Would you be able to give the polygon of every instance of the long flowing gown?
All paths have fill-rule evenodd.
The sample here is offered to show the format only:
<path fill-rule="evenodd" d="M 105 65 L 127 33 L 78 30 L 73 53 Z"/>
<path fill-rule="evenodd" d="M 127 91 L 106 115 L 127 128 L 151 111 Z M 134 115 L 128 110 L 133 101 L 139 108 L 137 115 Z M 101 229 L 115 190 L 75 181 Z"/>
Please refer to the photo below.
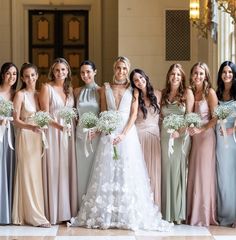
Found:
<path fill-rule="evenodd" d="M 47 134 L 47 138 L 49 147 L 46 152 L 43 162 L 43 174 L 45 202 L 46 215 L 52 225 L 64 221 L 68 220 L 77 213 L 78 209 L 77 179 L 77 172 L 75 148 L 75 135 L 74 126 L 72 122 L 72 131 L 70 137 L 65 137 L 63 132 L 53 127 L 49 126 Z M 70 107 L 74 107 L 74 100 L 72 92 L 67 99 L 65 104 L 63 100 L 53 87 L 48 84 L 49 92 L 49 102 L 50 100 L 49 113 L 53 119 L 62 125 L 64 124 L 62 119 L 58 116 L 58 111 L 65 106 Z"/>
<path fill-rule="evenodd" d="M 155 112 L 152 106 L 148 106 L 147 109 L 147 116 L 145 120 L 143 117 L 143 112 L 139 109 L 137 118 L 135 123 L 137 130 L 142 149 L 148 172 L 150 179 L 151 189 L 154 195 L 154 200 L 155 204 L 161 207 L 161 151 L 160 142 L 159 119 L 159 113 Z"/>
<path fill-rule="evenodd" d="M 92 140 L 92 152 L 87 140 L 86 144 L 85 141 L 85 134 L 82 128 L 78 122 L 76 130 L 76 155 L 77 159 L 78 191 L 78 196 L 79 206 L 81 205 L 82 199 L 87 190 L 88 183 L 91 170 L 93 163 L 98 142 L 98 137 Z M 98 116 L 100 111 L 99 96 L 97 92 L 98 86 L 95 82 L 85 85 L 81 90 L 79 95 L 76 101 L 76 107 L 78 111 L 80 117 L 87 112 L 91 112 Z M 85 152 L 85 143 L 87 148 L 89 154 L 86 158 Z"/>
<path fill-rule="evenodd" d="M 163 218 L 168 221 L 175 221 L 179 222 L 186 219 L 186 182 L 187 166 L 190 147 L 190 138 L 185 134 L 187 133 L 182 133 L 179 138 L 174 138 L 174 152 L 169 157 L 168 152 L 168 144 L 170 135 L 167 131 L 162 124 L 161 129 L 161 138 L 162 160 L 162 210 Z M 174 102 L 162 107 L 162 114 L 163 118 L 171 114 L 185 115 L 186 107 L 182 105 L 178 105 L 177 102 Z"/>
<path fill-rule="evenodd" d="M 4 131 L 3 139 L 2 143 L 0 140 L 0 196 L 0 224 L 9 224 L 12 222 L 11 218 L 12 212 L 13 190 L 14 177 L 15 169 L 15 151 L 11 149 L 8 142 L 8 138 L 11 137 L 13 148 L 15 148 L 15 141 L 13 125 L 11 124 L 10 128 L 8 128 L 4 125 L 0 125 L 1 131 Z"/>
<path fill-rule="evenodd" d="M 88 228 L 100 228 L 105 229 L 109 228 L 136 229 L 169 230 L 171 225 L 167 222 L 161 219 L 161 214 L 157 206 L 155 206 L 153 201 L 146 168 L 137 134 L 136 127 L 133 125 L 122 142 L 117 146 L 119 157 L 118 161 L 113 159 L 113 146 L 111 143 L 111 136 L 102 134 L 97 150 L 91 177 L 86 196 L 83 200 L 78 216 L 70 220 L 72 226 L 84 226 Z M 114 110 L 119 112 L 122 118 L 121 126 L 116 129 L 115 134 L 121 133 L 129 118 L 132 100 L 132 90 L 127 88 L 117 109 L 115 101 L 111 87 L 107 84 L 106 89 L 106 98 L 108 110 Z"/>
<path fill-rule="evenodd" d="M 26 129 L 17 129 L 16 134 L 16 152 L 17 156 L 16 173 L 14 191 L 13 211 L 12 216 L 13 223 L 21 225 L 26 224 L 37 226 L 49 223 L 45 216 L 44 211 L 43 185 L 42 178 L 42 137 L 40 133 L 36 133 L 30 130 Z M 20 118 L 24 121 L 30 123 L 33 121 L 31 117 L 35 114 L 36 110 L 36 106 L 33 106 L 29 100 L 25 91 L 24 93 L 24 99 L 20 115 Z"/>
<path fill-rule="evenodd" d="M 236 179 L 236 143 L 233 135 L 229 135 L 224 139 L 220 132 L 220 124 L 217 124 L 216 129 L 216 152 L 217 182 L 217 214 L 220 225 L 227 226 L 232 225 L 236 220 L 236 191 L 235 187 Z M 220 105 L 229 106 L 234 110 L 234 115 L 227 117 L 225 124 L 224 122 L 226 128 L 230 128 L 234 127 L 236 108 L 235 101 L 231 100 L 232 101 L 220 101 Z"/>
<path fill-rule="evenodd" d="M 216 176 L 215 172 L 216 166 L 216 161 L 215 150 L 216 142 L 215 133 L 213 128 L 209 128 L 201 133 L 197 134 L 192 137 L 192 146 L 190 154 L 189 165 L 188 181 L 187 192 L 187 223 L 191 225 L 206 226 L 213 225 L 217 225 L 216 218 Z M 208 104 L 206 100 L 202 100 L 200 101 L 195 101 L 194 111 L 200 115 L 202 120 L 202 124 L 206 124 L 210 118 L 210 110 Z"/>

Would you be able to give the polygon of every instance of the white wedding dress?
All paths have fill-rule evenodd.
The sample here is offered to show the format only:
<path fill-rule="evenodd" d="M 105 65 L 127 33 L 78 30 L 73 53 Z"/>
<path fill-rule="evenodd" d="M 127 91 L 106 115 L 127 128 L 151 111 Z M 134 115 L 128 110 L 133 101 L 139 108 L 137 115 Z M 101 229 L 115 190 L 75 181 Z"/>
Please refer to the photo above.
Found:
<path fill-rule="evenodd" d="M 117 145 L 119 157 L 118 161 L 113 159 L 113 148 L 110 135 L 102 135 L 98 146 L 87 192 L 83 199 L 80 209 L 76 217 L 71 219 L 70 226 L 83 226 L 89 228 L 100 228 L 104 229 L 111 228 L 130 229 L 135 230 L 139 229 L 150 230 L 169 231 L 172 225 L 166 221 L 162 220 L 162 216 L 158 208 L 154 203 L 147 171 L 137 134 L 134 124 L 121 143 Z M 111 87 L 108 83 L 106 86 L 106 97 L 108 110 L 116 110 L 122 115 L 122 123 L 120 128 L 116 130 L 115 135 L 121 133 L 129 118 L 132 100 L 132 91 L 129 87 L 125 92 L 122 98 L 118 110 L 116 107 L 115 101 Z"/>

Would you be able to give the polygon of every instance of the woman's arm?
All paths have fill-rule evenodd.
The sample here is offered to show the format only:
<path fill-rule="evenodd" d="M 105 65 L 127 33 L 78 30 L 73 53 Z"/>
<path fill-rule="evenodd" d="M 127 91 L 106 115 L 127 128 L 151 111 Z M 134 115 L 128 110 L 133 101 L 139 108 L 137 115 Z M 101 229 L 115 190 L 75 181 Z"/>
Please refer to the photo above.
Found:
<path fill-rule="evenodd" d="M 129 119 L 121 134 L 120 134 L 114 139 L 113 144 L 117 144 L 121 142 L 125 137 L 128 132 L 135 122 L 137 117 L 138 109 L 138 98 L 139 94 L 137 89 L 134 89 L 134 94 L 131 106 L 131 109 Z"/>
<path fill-rule="evenodd" d="M 194 108 L 194 95 L 191 89 L 188 88 L 186 91 L 186 113 L 190 113 L 193 112 Z"/>
<path fill-rule="evenodd" d="M 23 102 L 24 98 L 24 95 L 22 91 L 18 91 L 15 96 L 13 101 L 14 109 L 13 116 L 15 125 L 19 128 L 33 130 L 31 131 L 37 132 L 39 131 L 39 127 L 35 125 L 27 123 L 26 123 L 20 119 L 20 115 Z"/>

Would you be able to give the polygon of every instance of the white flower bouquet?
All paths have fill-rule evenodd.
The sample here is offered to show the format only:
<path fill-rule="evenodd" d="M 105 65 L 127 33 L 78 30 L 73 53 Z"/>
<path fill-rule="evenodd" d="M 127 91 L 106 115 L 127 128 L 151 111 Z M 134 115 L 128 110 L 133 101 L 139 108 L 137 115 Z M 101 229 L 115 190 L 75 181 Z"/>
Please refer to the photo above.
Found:
<path fill-rule="evenodd" d="M 58 112 L 58 117 L 62 118 L 64 122 L 64 127 L 66 127 L 66 131 L 70 137 L 71 135 L 71 121 L 75 118 L 77 118 L 77 110 L 75 108 L 64 106 L 66 107 L 61 108 Z"/>
<path fill-rule="evenodd" d="M 0 98 L 0 120 L 4 120 L 6 118 L 10 118 L 12 117 L 12 113 L 14 108 L 13 109 L 13 104 L 12 102 L 8 100 L 4 100 L 3 98 Z M 12 119 L 8 119 L 6 120 L 10 120 Z"/>
<path fill-rule="evenodd" d="M 218 123 L 220 124 L 224 139 L 225 147 L 228 147 L 227 140 L 227 134 L 225 124 L 227 121 L 227 117 L 228 117 L 233 114 L 233 108 L 232 106 L 224 105 L 218 105 L 214 111 L 213 115 L 218 118 Z"/>
<path fill-rule="evenodd" d="M 6 100 L 0 97 L 0 142 L 3 142 L 3 138 L 5 133 L 6 128 L 8 128 L 8 143 L 10 147 L 10 148 L 14 150 L 13 145 L 12 147 L 12 142 L 10 133 L 10 129 L 11 125 L 10 126 L 10 121 L 14 121 L 13 120 L 12 114 L 14 109 L 13 107 L 13 103 L 9 100 Z"/>
<path fill-rule="evenodd" d="M 110 135 L 120 126 L 122 119 L 119 113 L 120 112 L 109 110 L 111 111 L 105 111 L 100 113 L 98 121 L 96 126 L 98 131 L 100 131 L 108 135 L 108 134 Z M 117 151 L 116 145 L 113 145 L 113 158 L 114 160 L 118 160 L 119 158 Z"/>
<path fill-rule="evenodd" d="M 168 148 L 168 155 L 170 158 L 170 155 L 174 153 L 174 148 L 173 150 L 174 143 L 174 139 L 171 134 L 186 126 L 185 120 L 183 115 L 175 114 L 171 114 L 167 116 L 166 116 L 163 121 L 163 125 L 166 130 L 167 128 L 167 132 L 170 134 Z"/>
<path fill-rule="evenodd" d="M 83 113 L 79 120 L 79 126 L 83 128 L 83 132 L 86 134 L 85 137 L 84 146 L 85 156 L 88 157 L 89 155 L 87 148 L 87 144 L 86 144 L 88 139 L 88 135 L 91 130 L 96 129 L 96 126 L 98 121 L 98 117 L 92 112 L 85 112 L 87 113 Z M 92 143 L 90 140 L 90 148 L 93 153 Z"/>
<path fill-rule="evenodd" d="M 191 112 L 193 113 L 187 113 L 185 116 L 185 122 L 187 127 L 197 127 L 197 128 L 201 127 L 201 122 L 202 122 L 201 118 L 199 114 L 195 113 Z"/>
<path fill-rule="evenodd" d="M 39 112 L 36 112 L 34 116 L 33 115 L 32 119 L 36 125 L 40 127 L 42 129 L 46 129 L 52 119 L 48 112 L 41 111 L 37 111 Z"/>
<path fill-rule="evenodd" d="M 223 105 L 218 105 L 214 111 L 214 116 L 218 118 L 220 120 L 224 120 L 233 113 L 233 108 L 231 106 Z"/>

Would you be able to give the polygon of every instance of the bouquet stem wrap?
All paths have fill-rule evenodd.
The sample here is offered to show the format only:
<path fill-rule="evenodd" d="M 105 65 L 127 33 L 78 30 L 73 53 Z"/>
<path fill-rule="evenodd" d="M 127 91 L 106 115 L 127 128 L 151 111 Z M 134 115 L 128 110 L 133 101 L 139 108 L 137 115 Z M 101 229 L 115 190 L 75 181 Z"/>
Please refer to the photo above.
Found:
<path fill-rule="evenodd" d="M 11 117 L 0 117 L 0 120 L 2 120 L 6 122 L 6 125 L 1 125 L 0 128 L 0 142 L 3 142 L 3 138 L 5 133 L 5 130 L 8 129 L 8 141 L 9 147 L 13 150 L 14 150 L 12 142 L 11 133 L 11 126 L 10 121 L 13 121 L 13 118 Z"/>
<path fill-rule="evenodd" d="M 46 136 L 46 135 L 43 129 L 41 129 L 42 140 L 43 144 L 43 151 L 42 156 L 45 154 L 45 150 L 49 148 L 48 142 Z"/>
<path fill-rule="evenodd" d="M 170 134 L 169 138 L 168 147 L 168 155 L 169 159 L 171 154 L 172 155 L 174 152 L 174 147 L 173 149 L 174 145 L 174 138 L 172 137 L 172 133 L 176 132 L 175 131 L 174 129 L 169 129 L 166 131 Z"/>
<path fill-rule="evenodd" d="M 83 132 L 85 133 L 84 146 L 84 150 L 86 158 L 87 156 L 88 158 L 89 154 L 87 147 L 87 142 L 89 141 L 89 144 L 91 152 L 93 152 L 92 142 L 93 141 L 89 140 L 89 136 L 90 131 L 96 129 L 94 128 L 83 128 Z"/>
<path fill-rule="evenodd" d="M 227 119 L 219 119 L 218 122 L 220 125 L 222 130 L 224 141 L 224 142 L 226 149 L 228 147 L 227 138 L 227 134 L 225 124 L 227 121 Z"/>

